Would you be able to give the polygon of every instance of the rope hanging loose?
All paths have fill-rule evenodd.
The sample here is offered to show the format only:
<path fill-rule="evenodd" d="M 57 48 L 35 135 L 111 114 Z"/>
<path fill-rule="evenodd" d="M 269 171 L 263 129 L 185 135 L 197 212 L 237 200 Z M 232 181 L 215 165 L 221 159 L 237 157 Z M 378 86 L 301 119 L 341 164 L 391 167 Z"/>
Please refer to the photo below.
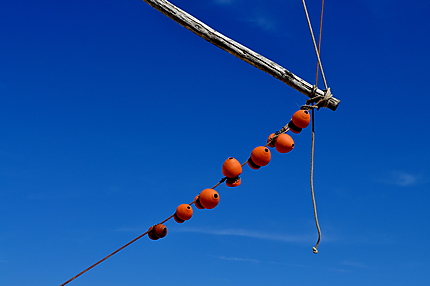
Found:
<path fill-rule="evenodd" d="M 322 34 L 322 30 L 324 11 L 325 2 L 326 1 L 322 0 L 319 27 L 319 32 L 318 43 L 316 42 L 311 23 L 305 0 L 302 0 L 303 5 L 309 29 L 317 58 L 316 71 L 315 84 L 314 88 L 316 89 L 318 85 L 319 69 L 326 89 L 324 96 L 315 97 L 315 96 L 308 100 L 306 105 L 301 108 L 311 109 L 311 125 L 312 123 L 311 132 L 311 143 L 310 166 L 310 187 L 313 206 L 313 212 L 318 235 L 317 241 L 315 245 L 312 249 L 313 253 L 317 254 L 319 245 L 321 240 L 321 229 L 319 223 L 315 196 L 314 183 L 314 169 L 315 147 L 315 120 L 314 109 L 316 108 L 327 107 L 328 101 L 332 96 L 330 89 L 328 87 L 326 78 L 324 73 L 320 56 L 321 50 Z"/>
<path fill-rule="evenodd" d="M 318 253 L 318 249 L 317 249 L 321 240 L 321 231 L 318 219 L 317 209 L 315 196 L 314 187 L 314 165 L 315 143 L 315 136 L 314 109 L 312 109 L 311 112 L 311 131 L 312 135 L 311 144 L 310 168 L 310 186 L 313 205 L 314 217 L 317 230 L 318 234 L 318 238 L 315 247 L 313 247 L 313 253 L 317 254 Z"/>

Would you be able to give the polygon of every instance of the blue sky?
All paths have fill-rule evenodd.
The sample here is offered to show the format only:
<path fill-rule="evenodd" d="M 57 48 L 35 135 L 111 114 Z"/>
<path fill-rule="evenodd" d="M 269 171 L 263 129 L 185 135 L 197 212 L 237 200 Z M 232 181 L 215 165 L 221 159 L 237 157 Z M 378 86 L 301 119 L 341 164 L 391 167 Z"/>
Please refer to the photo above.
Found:
<path fill-rule="evenodd" d="M 0 212 L 0 285 L 59 285 L 90 265 L 147 230 L 152 225 L 171 215 L 179 204 L 191 202 L 201 190 L 211 187 L 222 177 L 221 165 L 229 155 L 245 162 L 253 148 L 264 144 L 268 135 L 283 126 L 307 98 L 281 82 L 206 42 L 141 1 L 2 1 L 0 12 L 0 121 Z M 311 136 L 309 128 L 294 136 L 296 147 L 290 154 L 273 153 L 271 163 L 257 171 L 245 167 L 239 188 L 218 187 L 221 203 L 213 210 L 196 210 L 193 218 L 183 224 L 167 221 L 169 234 L 157 242 L 144 237 L 74 281 L 71 285 L 428 285 L 430 279 L 427 253 L 430 213 L 428 208 L 430 176 L 428 123 L 430 118 L 426 110 L 430 42 L 427 15 L 430 10 L 428 1 L 400 1 L 368 0 L 348 2 L 326 1 L 322 57 L 328 83 L 336 97 L 342 100 L 337 111 L 321 110 L 316 113 L 315 187 L 323 238 L 316 256 L 312 252 L 316 237 L 309 186 L 309 159 Z M 274 61 L 311 83 L 315 81 L 315 56 L 300 1 L 224 0 L 175 0 L 174 3 L 222 33 Z M 314 26 L 318 22 L 320 1 L 309 1 L 308 5 Z"/>

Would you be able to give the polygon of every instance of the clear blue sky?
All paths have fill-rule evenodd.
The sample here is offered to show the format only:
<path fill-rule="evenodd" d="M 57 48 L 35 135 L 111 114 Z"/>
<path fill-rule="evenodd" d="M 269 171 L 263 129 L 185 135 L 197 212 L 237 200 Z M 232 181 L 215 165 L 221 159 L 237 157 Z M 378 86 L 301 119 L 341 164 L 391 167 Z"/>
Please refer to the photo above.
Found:
<path fill-rule="evenodd" d="M 277 80 L 203 40 L 141 1 L 23 1 L 2 1 L 0 5 L 0 201 L 0 286 L 59 285 L 173 213 L 178 204 L 191 202 L 202 189 L 213 186 L 221 177 L 221 163 L 230 155 L 243 162 L 254 147 L 265 144 L 267 136 L 287 123 L 306 97 Z M 180 225 L 172 220 L 166 223 L 170 233 L 158 242 L 144 237 L 68 285 L 429 285 L 428 238 L 430 234 L 429 188 L 430 182 L 429 117 L 427 109 L 430 41 L 428 16 L 430 5 L 428 1 L 396 1 L 376 0 L 348 1 L 326 0 L 322 57 L 328 83 L 336 97 L 342 100 L 337 111 L 321 110 L 316 113 L 316 145 L 315 188 L 323 236 L 317 256 L 311 250 L 317 238 L 309 187 L 309 159 L 311 136 L 309 128 L 294 137 L 297 147 L 289 154 L 272 153 L 272 163 L 256 172 L 245 167 L 239 188 L 218 187 L 221 203 L 213 210 L 195 210 L 194 218 Z M 174 0 L 176 4 L 222 33 L 264 55 L 311 83 L 315 81 L 315 57 L 300 1 L 226 0 Z M 320 1 L 309 1 L 308 5 L 315 27 L 318 21 Z"/>

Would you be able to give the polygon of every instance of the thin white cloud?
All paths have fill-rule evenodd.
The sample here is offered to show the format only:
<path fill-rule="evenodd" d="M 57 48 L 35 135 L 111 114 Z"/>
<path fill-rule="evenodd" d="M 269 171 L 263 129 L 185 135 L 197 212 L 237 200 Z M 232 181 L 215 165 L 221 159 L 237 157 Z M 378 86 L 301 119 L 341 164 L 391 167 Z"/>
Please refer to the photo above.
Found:
<path fill-rule="evenodd" d="M 275 31 L 277 27 L 277 25 L 276 21 L 272 18 L 265 16 L 261 15 L 257 15 L 252 18 L 251 17 L 248 21 L 254 25 L 265 31 Z"/>
<path fill-rule="evenodd" d="M 361 263 L 352 261 L 343 261 L 340 263 L 346 266 L 349 266 L 357 268 L 367 268 L 367 266 Z"/>
<path fill-rule="evenodd" d="M 252 238 L 276 241 L 289 242 L 300 242 L 307 241 L 310 239 L 308 236 L 300 235 L 278 234 L 266 232 L 250 230 L 240 229 L 210 229 L 194 228 L 189 227 L 185 228 L 178 228 L 178 231 L 199 233 L 219 235 L 240 236 Z"/>
<path fill-rule="evenodd" d="M 248 10 L 253 8 L 256 12 L 250 12 L 246 14 L 249 15 L 244 17 L 240 16 L 241 20 L 250 24 L 255 27 L 257 27 L 265 31 L 277 32 L 278 28 L 278 22 L 273 14 L 267 13 L 256 7 L 248 7 Z M 216 5 L 223 6 L 232 6 L 238 4 L 239 4 L 240 0 L 215 0 L 213 1 Z M 229 9 L 233 9 L 230 7 L 226 8 Z M 246 5 L 245 1 L 244 4 L 242 5 Z"/>
<path fill-rule="evenodd" d="M 398 173 L 396 177 L 395 183 L 401 186 L 409 186 L 415 184 L 418 180 L 418 176 L 406 173 Z"/>
<path fill-rule="evenodd" d="M 232 261 L 247 262 L 258 263 L 261 261 L 254 259 L 241 258 L 235 257 L 230 257 L 222 256 L 218 256 L 217 258 L 223 260 Z"/>
<path fill-rule="evenodd" d="M 344 269 L 340 268 L 332 267 L 326 267 L 325 269 L 336 272 L 346 273 L 350 273 L 352 271 Z"/>
<path fill-rule="evenodd" d="M 404 187 L 408 187 L 417 184 L 421 176 L 421 175 L 400 171 L 392 171 L 384 178 L 380 180 L 382 183 Z"/>

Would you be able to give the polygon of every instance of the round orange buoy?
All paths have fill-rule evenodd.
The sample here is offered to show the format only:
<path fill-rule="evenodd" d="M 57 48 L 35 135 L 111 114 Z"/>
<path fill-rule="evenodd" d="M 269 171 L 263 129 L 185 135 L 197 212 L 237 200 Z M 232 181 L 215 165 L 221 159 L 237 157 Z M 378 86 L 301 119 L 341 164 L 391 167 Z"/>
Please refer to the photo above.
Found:
<path fill-rule="evenodd" d="M 261 166 L 259 166 L 254 163 L 250 157 L 247 162 L 248 165 L 251 169 L 256 170 L 260 169 Z"/>
<path fill-rule="evenodd" d="M 272 141 L 272 137 L 273 139 L 275 135 L 275 133 L 271 133 L 273 134 L 270 134 L 267 140 L 268 145 L 267 146 L 272 148 L 276 146 L 275 145 L 276 138 L 274 139 Z"/>
<path fill-rule="evenodd" d="M 270 162 L 271 156 L 270 150 L 267 147 L 261 146 L 254 148 L 252 152 L 251 153 L 251 160 L 258 166 L 265 166 Z"/>
<path fill-rule="evenodd" d="M 241 183 L 241 178 L 237 177 L 235 178 L 230 178 L 226 180 L 226 185 L 229 187 L 236 187 L 240 185 Z"/>
<path fill-rule="evenodd" d="M 229 157 L 223 164 L 222 169 L 222 173 L 225 177 L 230 178 L 234 178 L 239 176 L 242 172 L 242 167 L 239 161 L 236 159 L 232 157 Z"/>
<path fill-rule="evenodd" d="M 302 128 L 300 128 L 295 125 L 294 125 L 293 121 L 290 121 L 288 125 L 290 131 L 296 134 L 300 133 L 302 130 Z"/>
<path fill-rule="evenodd" d="M 309 125 L 310 121 L 310 114 L 308 110 L 300 110 L 296 112 L 293 115 L 291 120 L 293 121 L 294 125 L 300 128 L 305 128 Z"/>
<path fill-rule="evenodd" d="M 152 231 L 155 235 L 156 237 L 160 238 L 164 238 L 167 234 L 168 231 L 166 226 L 162 224 L 158 224 L 153 227 Z"/>
<path fill-rule="evenodd" d="M 294 148 L 294 141 L 290 135 L 283 133 L 281 135 L 280 133 L 276 141 L 275 146 L 276 150 L 281 153 L 286 153 L 290 151 Z"/>
<path fill-rule="evenodd" d="M 215 208 L 218 204 L 220 199 L 220 196 L 218 192 L 213 189 L 205 189 L 200 193 L 199 198 L 200 202 L 203 207 L 207 209 L 211 209 Z"/>
<path fill-rule="evenodd" d="M 175 221 L 179 223 L 183 223 L 184 221 L 188 220 L 192 217 L 193 213 L 193 211 L 192 207 L 188 204 L 182 204 L 177 207 L 174 217 Z"/>
<path fill-rule="evenodd" d="M 186 221 L 181 219 L 180 219 L 175 212 L 174 216 L 174 220 L 178 223 L 183 223 Z"/>
<path fill-rule="evenodd" d="M 160 238 L 156 236 L 153 230 L 154 227 L 152 225 L 148 230 L 148 237 L 152 240 L 157 240 Z"/>
<path fill-rule="evenodd" d="M 195 204 L 196 208 L 200 209 L 204 209 L 205 208 L 201 205 L 200 201 L 199 196 L 198 194 L 194 199 Z"/>

